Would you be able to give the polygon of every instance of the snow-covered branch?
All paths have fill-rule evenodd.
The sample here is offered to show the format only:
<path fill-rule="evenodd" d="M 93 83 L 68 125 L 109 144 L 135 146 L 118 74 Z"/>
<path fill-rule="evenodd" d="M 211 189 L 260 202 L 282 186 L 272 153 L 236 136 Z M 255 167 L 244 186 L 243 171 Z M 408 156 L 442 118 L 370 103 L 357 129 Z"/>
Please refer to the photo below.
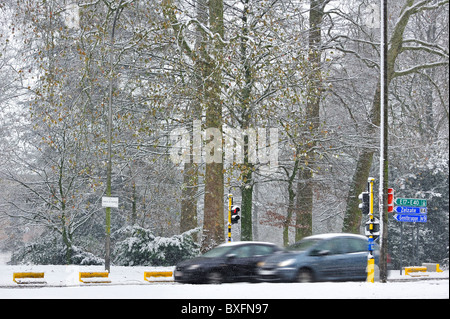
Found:
<path fill-rule="evenodd" d="M 448 66 L 449 62 L 447 61 L 439 61 L 441 62 L 436 62 L 419 65 L 403 70 L 394 72 L 393 78 L 401 76 L 404 76 L 409 74 L 418 72 L 425 69 L 433 68 L 441 66 Z"/>
<path fill-rule="evenodd" d="M 402 50 L 403 51 L 411 50 L 410 51 L 416 50 L 420 50 L 433 54 L 438 55 L 444 58 L 449 58 L 449 52 L 443 47 L 436 44 L 426 42 L 421 40 L 415 39 L 407 39 L 402 41 L 404 42 L 402 43 L 415 43 L 419 45 L 415 46 L 407 46 L 403 45 Z"/>

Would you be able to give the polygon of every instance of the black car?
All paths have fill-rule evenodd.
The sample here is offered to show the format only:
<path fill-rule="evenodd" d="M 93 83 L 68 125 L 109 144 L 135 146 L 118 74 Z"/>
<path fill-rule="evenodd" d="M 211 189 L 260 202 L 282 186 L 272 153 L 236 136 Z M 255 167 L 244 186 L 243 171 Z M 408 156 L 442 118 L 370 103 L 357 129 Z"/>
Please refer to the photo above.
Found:
<path fill-rule="evenodd" d="M 176 266 L 174 273 L 175 282 L 186 283 L 218 283 L 240 281 L 256 281 L 257 269 L 259 263 L 272 254 L 283 251 L 283 249 L 271 243 L 257 242 L 234 242 L 220 245 L 199 257 L 183 261 Z"/>

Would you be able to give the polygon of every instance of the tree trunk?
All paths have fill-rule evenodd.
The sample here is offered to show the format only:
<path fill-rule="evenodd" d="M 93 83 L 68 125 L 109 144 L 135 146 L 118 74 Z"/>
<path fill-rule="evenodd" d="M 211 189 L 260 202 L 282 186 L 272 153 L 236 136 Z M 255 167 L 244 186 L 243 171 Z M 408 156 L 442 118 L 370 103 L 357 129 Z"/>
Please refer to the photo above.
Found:
<path fill-rule="evenodd" d="M 249 241 L 253 240 L 253 233 L 252 229 L 253 223 L 252 215 L 253 195 L 253 171 L 254 167 L 249 160 L 249 140 L 248 135 L 244 135 L 244 162 L 241 171 L 241 177 L 242 183 L 241 192 L 242 196 L 241 209 L 241 241 Z M 252 79 L 251 68 L 249 58 L 247 55 L 247 37 L 249 32 L 247 23 L 248 7 L 248 0 L 244 1 L 244 7 L 242 19 L 243 24 L 241 44 L 241 59 L 243 67 L 245 81 L 245 85 L 241 91 L 241 101 L 242 127 L 245 131 L 250 127 L 251 115 L 250 97 L 251 93 Z"/>
<path fill-rule="evenodd" d="M 296 229 L 295 240 L 298 241 L 307 236 L 312 235 L 312 208 L 313 202 L 312 171 L 307 166 L 300 169 L 297 186 L 296 215 Z"/>
<path fill-rule="evenodd" d="M 357 166 L 355 171 L 347 199 L 347 205 L 346 212 L 344 217 L 343 232 L 359 234 L 361 225 L 362 214 L 359 208 L 359 201 L 358 197 L 360 193 L 367 190 L 367 180 L 369 176 L 369 173 L 373 158 L 374 151 L 366 151 L 361 152 L 358 158 Z"/>
<path fill-rule="evenodd" d="M 193 149 L 199 145 L 194 145 L 194 121 L 201 121 L 202 110 L 201 106 L 203 102 L 202 100 L 203 94 L 202 87 L 204 71 L 204 63 L 203 59 L 195 59 L 194 64 L 194 89 L 195 95 L 192 102 L 187 111 L 186 122 L 191 126 L 189 130 L 190 135 L 190 162 L 184 164 L 183 177 L 182 199 L 181 208 L 180 231 L 182 233 L 194 228 L 198 227 L 197 213 L 197 199 L 196 197 L 198 189 L 198 159 L 194 158 L 194 154 L 200 153 L 199 149 Z M 208 16 L 206 0 L 197 0 L 196 5 L 196 16 L 198 21 L 205 25 L 208 23 Z M 203 30 L 197 25 L 195 48 L 195 52 L 201 52 L 202 57 L 206 55 L 205 51 L 207 38 L 203 33 Z M 193 234 L 194 241 L 197 241 L 197 235 Z"/>
<path fill-rule="evenodd" d="M 214 56 L 214 61 L 206 56 L 204 75 L 208 75 L 203 77 L 205 89 L 204 94 L 206 105 L 206 127 L 217 129 L 222 137 L 222 117 L 221 84 L 222 42 L 224 32 L 223 21 L 223 4 L 222 0 L 209 0 L 209 19 L 211 32 L 220 36 L 220 39 L 215 38 L 209 40 L 213 42 L 212 47 L 212 52 L 208 52 L 210 56 Z M 204 215 L 203 238 L 201 250 L 204 252 L 214 247 L 218 244 L 224 242 L 225 235 L 224 226 L 224 185 L 223 160 L 221 153 L 219 162 L 212 161 L 206 162 L 205 183 Z M 222 150 L 222 141 L 220 138 L 220 150 Z"/>
<path fill-rule="evenodd" d="M 241 207 L 241 241 L 249 241 L 253 240 L 253 233 L 252 228 L 253 224 L 252 215 L 253 193 L 253 165 L 248 162 L 248 138 L 249 137 L 245 136 L 245 146 L 244 165 L 243 170 L 241 173 L 242 181 L 243 185 L 241 189 L 242 198 Z"/>
<path fill-rule="evenodd" d="M 294 164 L 293 170 L 291 175 L 287 174 L 288 180 L 288 202 L 287 215 L 283 227 L 283 244 L 285 247 L 289 245 L 289 228 L 291 225 L 291 220 L 296 208 L 295 205 L 295 200 L 296 194 L 294 188 L 294 182 L 299 166 L 300 160 L 296 151 L 296 158 Z"/>
<path fill-rule="evenodd" d="M 197 204 L 196 197 L 198 186 L 197 164 L 192 163 L 184 163 L 183 180 L 182 196 L 181 205 L 180 232 L 182 233 L 195 228 L 198 226 L 197 221 Z"/>
<path fill-rule="evenodd" d="M 310 21 L 309 40 L 309 50 L 308 57 L 311 67 L 308 83 L 308 90 L 306 110 L 306 126 L 309 131 L 310 140 L 305 143 L 306 151 L 306 160 L 304 163 L 304 167 L 300 170 L 300 174 L 297 186 L 296 213 L 297 214 L 296 223 L 296 241 L 312 234 L 313 185 L 313 172 L 315 168 L 315 139 L 318 130 L 320 119 L 319 112 L 320 108 L 321 88 L 321 26 L 324 13 L 325 4 L 329 2 L 325 0 L 311 0 L 310 5 L 309 17 Z"/>

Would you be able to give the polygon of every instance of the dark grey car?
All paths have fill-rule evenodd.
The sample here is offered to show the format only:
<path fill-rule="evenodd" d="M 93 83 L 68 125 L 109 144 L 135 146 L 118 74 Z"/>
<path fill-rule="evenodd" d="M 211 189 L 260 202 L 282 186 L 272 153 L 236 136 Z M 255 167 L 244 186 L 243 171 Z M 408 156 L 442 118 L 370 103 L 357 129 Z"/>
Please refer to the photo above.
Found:
<path fill-rule="evenodd" d="M 257 242 L 234 242 L 220 245 L 199 257 L 183 261 L 176 265 L 174 276 L 175 281 L 181 283 L 213 283 L 215 284 L 224 282 L 247 281 L 257 281 L 257 265 L 270 255 L 283 251 L 283 249 L 271 243 Z"/>
<path fill-rule="evenodd" d="M 268 257 L 258 269 L 258 273 L 261 281 L 286 282 L 338 281 L 347 281 L 351 280 L 360 281 L 366 280 L 367 275 L 366 271 L 368 254 L 368 239 L 361 235 L 338 233 L 340 234 L 324 234 L 307 237 L 289 247 L 288 252 Z M 375 244 L 375 253 L 374 251 L 375 262 L 378 263 L 379 255 L 378 245 Z"/>

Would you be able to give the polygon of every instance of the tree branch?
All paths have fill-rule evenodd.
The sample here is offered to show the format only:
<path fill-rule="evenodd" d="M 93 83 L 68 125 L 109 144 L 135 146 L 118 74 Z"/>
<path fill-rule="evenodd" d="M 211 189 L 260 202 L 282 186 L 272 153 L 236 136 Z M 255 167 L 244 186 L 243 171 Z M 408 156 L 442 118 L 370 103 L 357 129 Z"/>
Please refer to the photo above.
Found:
<path fill-rule="evenodd" d="M 449 62 L 447 61 L 443 61 L 439 62 L 435 62 L 421 65 L 415 66 L 411 68 L 405 70 L 399 71 L 394 71 L 393 74 L 392 78 L 393 78 L 419 72 L 421 70 L 437 67 L 442 66 L 448 66 Z"/>

